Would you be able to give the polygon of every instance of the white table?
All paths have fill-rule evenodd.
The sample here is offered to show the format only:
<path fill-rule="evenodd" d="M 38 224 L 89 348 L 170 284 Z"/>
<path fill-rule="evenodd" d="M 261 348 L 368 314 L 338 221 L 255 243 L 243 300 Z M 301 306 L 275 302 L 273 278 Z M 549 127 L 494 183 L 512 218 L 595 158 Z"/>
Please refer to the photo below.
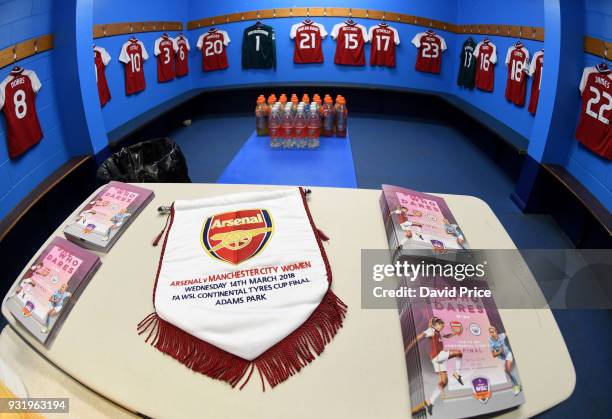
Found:
<path fill-rule="evenodd" d="M 276 388 L 262 393 L 258 380 L 254 380 L 241 391 L 192 371 L 147 344 L 136 332 L 136 324 L 152 311 L 152 289 L 160 248 L 149 245 L 165 221 L 155 210 L 160 205 L 168 205 L 175 199 L 190 199 L 242 191 L 273 189 L 268 186 L 202 184 L 152 184 L 156 197 L 136 220 L 107 255 L 102 255 L 103 265 L 84 291 L 49 349 L 37 344 L 14 320 L 3 305 L 2 312 L 19 333 L 49 360 L 75 379 L 125 408 L 150 416 L 165 418 L 206 417 L 213 418 L 310 418 L 315 417 L 388 418 L 410 418 L 408 385 L 399 320 L 396 310 L 366 310 L 360 308 L 360 249 L 386 249 L 387 244 L 378 202 L 380 190 L 314 188 L 309 203 L 316 224 L 332 238 L 325 244 L 334 274 L 333 290 L 350 306 L 344 326 L 322 355 L 298 374 Z M 499 310 L 518 362 L 527 402 L 518 409 L 505 413 L 506 417 L 531 417 L 561 402 L 570 396 L 575 386 L 575 372 L 564 341 L 552 314 L 549 309 Z M 443 195 L 474 248 L 487 249 L 515 249 L 514 244 L 488 205 L 475 197 Z M 55 233 L 61 236 L 62 226 Z"/>

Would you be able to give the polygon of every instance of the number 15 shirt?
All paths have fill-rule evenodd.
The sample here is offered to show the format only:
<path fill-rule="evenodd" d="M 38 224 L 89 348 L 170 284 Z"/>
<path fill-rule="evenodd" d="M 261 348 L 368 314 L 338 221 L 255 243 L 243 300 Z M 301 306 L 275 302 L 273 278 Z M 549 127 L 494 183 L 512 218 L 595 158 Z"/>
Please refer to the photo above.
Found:
<path fill-rule="evenodd" d="M 39 142 L 42 137 L 42 133 L 36 111 L 35 100 L 35 96 L 42 86 L 35 72 L 19 68 L 10 73 L 0 84 L 0 110 L 3 110 L 7 121 L 7 132 L 8 152 L 11 159 L 18 157 L 30 148 Z"/>
<path fill-rule="evenodd" d="M 342 65 L 365 66 L 365 54 L 364 47 L 368 40 L 367 30 L 364 26 L 350 20 L 335 25 L 331 33 L 331 37 L 336 40 L 337 44 L 334 61 L 335 64 Z"/>
<path fill-rule="evenodd" d="M 203 71 L 211 71 L 222 70 L 228 68 L 228 64 L 226 48 L 230 44 L 230 39 L 226 31 L 211 28 L 199 37 L 196 45 L 202 54 L 202 67 Z"/>
<path fill-rule="evenodd" d="M 429 31 L 419 33 L 413 38 L 412 42 L 418 50 L 416 63 L 415 67 L 417 71 L 438 74 L 440 73 L 441 61 L 441 55 L 447 48 L 444 38 L 441 37 L 432 30 L 427 30 Z"/>
<path fill-rule="evenodd" d="M 132 38 L 123 44 L 119 58 L 119 60 L 125 64 L 125 79 L 126 95 L 134 94 L 144 90 L 146 86 L 143 65 L 144 61 L 149 58 L 148 54 L 142 42 L 134 38 Z"/>

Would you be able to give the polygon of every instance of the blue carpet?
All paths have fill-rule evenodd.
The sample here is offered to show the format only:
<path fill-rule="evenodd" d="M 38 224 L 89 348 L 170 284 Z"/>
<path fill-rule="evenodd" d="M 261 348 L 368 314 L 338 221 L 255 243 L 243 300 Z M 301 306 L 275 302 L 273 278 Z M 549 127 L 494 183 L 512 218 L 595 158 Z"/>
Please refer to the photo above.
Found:
<path fill-rule="evenodd" d="M 258 137 L 254 131 L 249 138 L 219 178 L 218 183 L 248 184 L 266 184 L 308 186 L 325 186 L 355 188 L 357 184 L 349 136 L 343 139 L 333 137 L 320 139 L 320 147 L 316 149 L 295 149 L 291 150 L 271 149 L 269 142 L 269 137 Z"/>

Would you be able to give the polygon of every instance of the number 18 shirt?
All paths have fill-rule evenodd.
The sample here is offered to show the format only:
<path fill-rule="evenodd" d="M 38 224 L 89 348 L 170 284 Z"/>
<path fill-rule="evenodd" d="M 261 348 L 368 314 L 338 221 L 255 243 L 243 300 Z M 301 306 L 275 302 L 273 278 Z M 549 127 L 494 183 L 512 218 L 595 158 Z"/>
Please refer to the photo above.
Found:
<path fill-rule="evenodd" d="M 21 68 L 11 72 L 0 84 L 0 110 L 3 110 L 7 121 L 7 137 L 9 157 L 13 159 L 19 156 L 39 142 L 42 137 L 42 133 L 36 110 L 35 101 L 35 95 L 41 89 L 41 84 L 35 72 Z"/>
<path fill-rule="evenodd" d="M 526 86 L 529 67 L 529 53 L 522 43 L 518 42 L 508 49 L 505 62 L 508 69 L 508 75 L 505 93 L 506 99 L 518 106 L 524 106 L 526 93 Z"/>
<path fill-rule="evenodd" d="M 610 129 L 610 118 L 612 118 L 612 72 L 608 69 L 600 70 L 596 67 L 588 67 L 584 69 L 580 85 L 580 90 L 582 97 L 582 109 L 576 133 L 577 139 L 588 148 L 597 154 L 609 160 L 612 160 L 612 133 Z"/>
<path fill-rule="evenodd" d="M 201 35 L 198 40 L 196 45 L 202 54 L 202 69 L 205 71 L 211 71 L 222 70 L 228 68 L 228 63 L 226 49 L 230 42 L 230 39 L 226 31 L 211 28 L 209 31 Z"/>
<path fill-rule="evenodd" d="M 125 79 L 126 95 L 129 95 L 137 93 L 145 89 L 146 85 L 143 66 L 144 61 L 149 58 L 148 54 L 142 42 L 134 38 L 132 38 L 123 44 L 120 55 L 119 60 L 125 64 Z"/>
<path fill-rule="evenodd" d="M 441 53 L 447 49 L 447 47 L 444 39 L 438 35 L 432 30 L 427 30 L 429 31 L 419 33 L 413 38 L 412 42 L 418 50 L 416 63 L 415 67 L 417 71 L 439 74 L 441 65 Z"/>
<path fill-rule="evenodd" d="M 340 65 L 365 66 L 365 43 L 368 42 L 368 36 L 366 28 L 364 26 L 350 20 L 335 25 L 330 36 L 337 41 L 334 63 Z"/>
<path fill-rule="evenodd" d="M 290 32 L 290 38 L 295 40 L 294 59 L 294 63 L 302 64 L 311 63 L 323 63 L 322 40 L 328 35 L 323 25 L 319 24 L 308 19 L 293 25 Z"/>
<path fill-rule="evenodd" d="M 395 28 L 391 27 L 385 23 L 380 23 L 380 24 L 370 27 L 368 37 L 371 43 L 370 56 L 370 66 L 384 66 L 393 68 L 396 64 L 396 45 L 400 44 L 399 34 Z"/>

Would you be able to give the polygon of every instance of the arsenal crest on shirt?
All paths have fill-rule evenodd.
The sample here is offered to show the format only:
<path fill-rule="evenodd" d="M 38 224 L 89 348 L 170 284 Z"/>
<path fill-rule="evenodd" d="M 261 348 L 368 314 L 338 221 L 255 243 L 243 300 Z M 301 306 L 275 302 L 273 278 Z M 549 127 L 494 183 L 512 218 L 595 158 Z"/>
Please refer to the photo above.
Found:
<path fill-rule="evenodd" d="M 217 214 L 208 218 L 203 225 L 202 234 L 202 243 L 209 256 L 236 265 L 257 255 L 263 250 L 270 239 L 274 230 L 271 215 L 267 209 L 247 209 Z"/>

